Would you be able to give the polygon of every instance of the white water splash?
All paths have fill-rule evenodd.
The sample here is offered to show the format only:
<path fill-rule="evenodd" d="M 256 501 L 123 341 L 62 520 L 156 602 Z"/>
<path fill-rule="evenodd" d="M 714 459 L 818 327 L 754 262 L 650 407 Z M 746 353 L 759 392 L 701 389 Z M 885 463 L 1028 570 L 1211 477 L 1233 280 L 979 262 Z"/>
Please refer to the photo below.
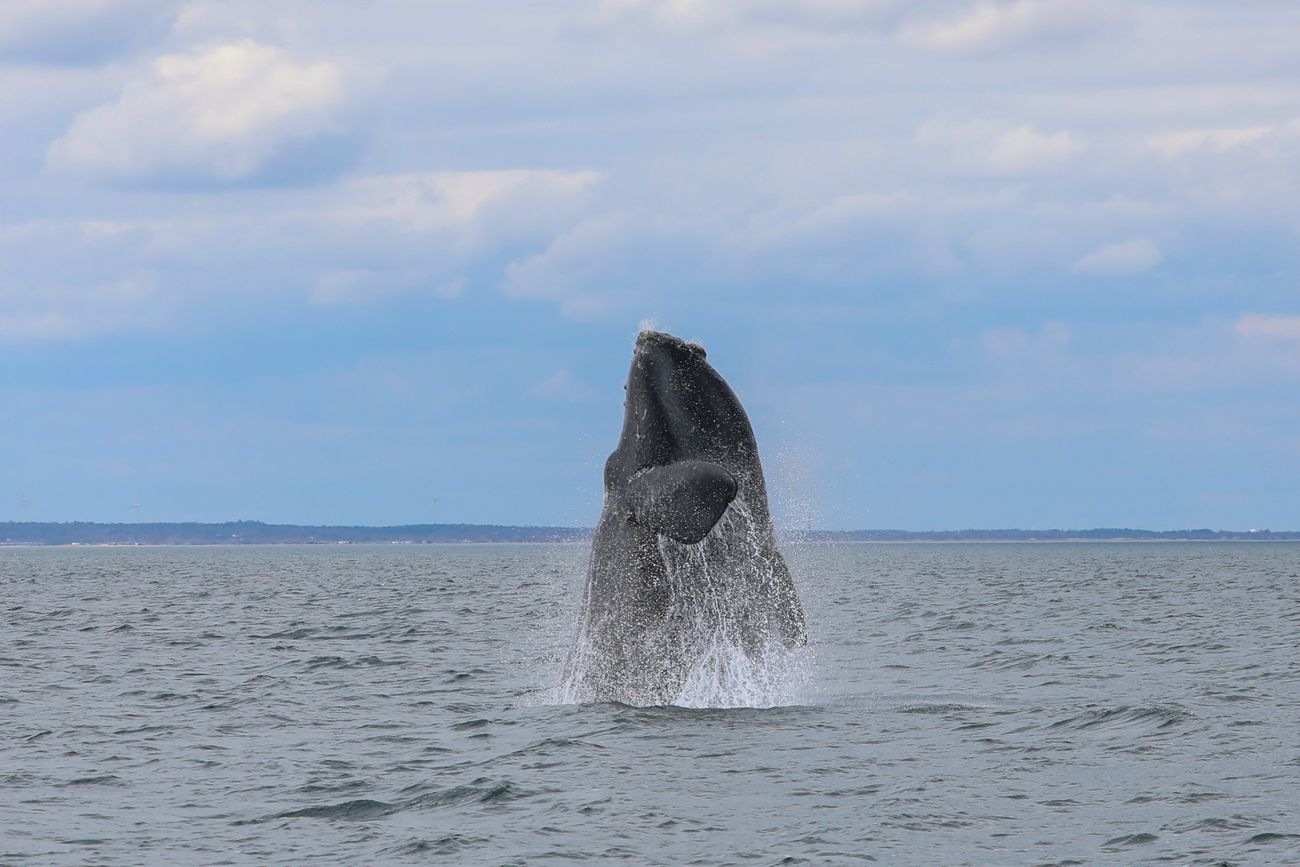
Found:
<path fill-rule="evenodd" d="M 694 545 L 685 545 L 660 536 L 659 543 L 675 598 L 667 619 L 691 644 L 685 660 L 692 661 L 683 686 L 672 703 L 683 707 L 769 707 L 795 703 L 805 681 L 812 654 L 805 648 L 787 649 L 782 642 L 777 617 L 782 604 L 776 572 L 779 556 L 768 535 L 761 530 L 743 497 L 736 498 L 706 538 Z"/>
<path fill-rule="evenodd" d="M 761 528 L 743 498 L 736 498 L 704 540 L 691 546 L 659 536 L 658 544 L 672 592 L 672 600 L 660 627 L 647 636 L 651 657 L 662 661 L 663 679 L 634 704 L 663 704 L 697 708 L 769 707 L 798 704 L 812 666 L 812 652 L 806 647 L 786 648 L 781 631 L 781 611 L 792 601 L 783 595 L 785 568 L 768 532 Z M 573 654 L 577 662 L 557 695 L 561 704 L 589 700 L 581 686 L 594 650 L 585 634 L 578 635 Z M 665 697 L 664 686 L 681 683 L 675 696 Z"/>
<path fill-rule="evenodd" d="M 688 674 L 686 682 L 672 704 L 692 708 L 766 708 L 800 704 L 812 661 L 811 651 L 806 647 L 789 650 L 779 645 L 767 647 L 758 658 L 752 658 L 741 648 L 729 642 L 720 642 L 709 647 Z"/>

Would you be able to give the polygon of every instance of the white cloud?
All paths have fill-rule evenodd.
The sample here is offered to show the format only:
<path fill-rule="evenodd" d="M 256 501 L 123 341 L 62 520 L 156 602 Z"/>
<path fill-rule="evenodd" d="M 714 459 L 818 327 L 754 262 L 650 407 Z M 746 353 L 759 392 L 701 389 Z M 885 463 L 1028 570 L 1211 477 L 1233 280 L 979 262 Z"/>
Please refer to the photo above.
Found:
<path fill-rule="evenodd" d="M 886 194 L 870 192 L 840 195 L 797 220 L 794 227 L 798 230 L 819 230 L 865 217 L 892 213 L 916 204 L 916 195 L 910 191 L 901 190 Z"/>
<path fill-rule="evenodd" d="M 1234 330 L 1243 337 L 1268 337 L 1292 340 L 1300 340 L 1300 316 L 1292 316 L 1245 314 L 1238 319 Z"/>
<path fill-rule="evenodd" d="M 1252 144 L 1274 132 L 1278 127 L 1271 125 L 1244 128 L 1189 130 L 1147 137 L 1145 144 L 1164 158 L 1173 159 L 1193 151 L 1204 150 L 1219 153 Z"/>
<path fill-rule="evenodd" d="M 164 55 L 155 62 L 152 76 L 128 82 L 119 100 L 78 115 L 66 134 L 48 147 L 47 162 L 52 169 L 125 181 L 184 179 L 224 182 L 246 179 L 258 173 L 270 161 L 325 134 L 341 132 L 340 119 L 346 100 L 343 71 L 338 65 L 325 61 L 303 64 L 291 60 L 280 48 L 245 39 L 187 54 Z"/>
<path fill-rule="evenodd" d="M 526 221 L 563 211 L 562 203 L 574 200 L 602 179 L 602 174 L 592 171 L 510 169 L 481 171 L 411 173 L 363 178 L 348 183 L 350 202 L 332 211 L 336 219 L 351 226 L 381 221 L 406 232 L 433 232 L 469 228 L 490 212 L 498 224 Z"/>
<path fill-rule="evenodd" d="M 910 25 L 902 30 L 900 35 L 907 42 L 940 51 L 961 54 L 980 54 L 997 52 L 1036 42 L 1076 39 L 1115 27 L 1124 20 L 1116 4 L 1110 0 L 1015 0 L 1009 3 L 995 3 L 984 0 L 958 17 L 935 23 Z"/>
<path fill-rule="evenodd" d="M 153 329 L 194 311 L 220 315 L 254 305 L 277 293 L 321 304 L 364 304 L 403 293 L 452 299 L 478 284 L 498 280 L 511 258 L 543 249 L 579 217 L 585 192 L 602 177 L 593 171 L 518 170 L 424 173 L 372 176 L 322 187 L 275 191 L 270 200 L 230 202 L 231 207 L 158 219 L 94 219 L 0 223 L 0 257 L 8 266 L 0 278 L 0 342 L 19 339 L 74 340 L 111 332 Z"/>
<path fill-rule="evenodd" d="M 610 254 L 629 251 L 629 238 L 636 237 L 628 219 L 621 215 L 609 215 L 584 220 L 554 240 L 546 251 L 512 263 L 507 267 L 503 289 L 508 297 L 558 302 L 561 314 L 581 319 L 596 318 L 616 306 L 621 287 L 599 284 L 604 282 L 600 278 L 608 268 Z"/>
<path fill-rule="evenodd" d="M 1047 174 L 1060 171 L 1088 149 L 1066 129 L 1049 134 L 1037 132 L 1032 125 L 1024 125 L 1010 129 L 996 123 L 981 121 L 954 125 L 938 118 L 925 122 L 918 130 L 915 139 L 919 144 L 947 149 L 952 164 L 961 169 L 1002 176 Z"/>
<path fill-rule="evenodd" d="M 1084 256 L 1075 263 L 1072 270 L 1077 273 L 1081 273 L 1105 276 L 1129 275 L 1143 272 L 1152 268 L 1163 260 L 1163 254 L 1154 242 L 1145 238 L 1138 238 L 1126 242 L 1105 245 L 1095 251 Z"/>
<path fill-rule="evenodd" d="M 1251 381 L 1256 383 L 1273 379 L 1279 372 L 1291 378 L 1300 379 L 1300 316 L 1290 315 L 1242 314 L 1232 328 L 1234 334 L 1246 340 L 1239 345 L 1243 353 L 1241 368 L 1249 372 Z"/>
<path fill-rule="evenodd" d="M 989 159 L 992 167 L 997 174 L 1022 174 L 1051 172 L 1059 169 L 1087 148 L 1073 138 L 1069 132 L 1062 130 L 1050 135 L 1037 133 L 1030 125 L 1024 125 L 999 136 L 995 141 Z"/>
<path fill-rule="evenodd" d="M 906 0 L 601 0 L 595 19 L 598 24 L 646 21 L 665 29 L 689 32 L 704 32 L 742 26 L 780 26 L 813 29 L 831 29 L 877 21 L 905 4 Z"/>
<path fill-rule="evenodd" d="M 809 209 L 783 208 L 758 212 L 748 220 L 740 231 L 732 233 L 729 239 L 730 246 L 742 255 L 751 255 L 776 244 L 782 244 L 801 237 L 833 237 L 866 224 L 900 219 L 915 212 L 919 203 L 915 194 L 907 190 L 898 190 L 888 194 L 865 192 L 836 195 L 827 202 L 818 204 Z"/>

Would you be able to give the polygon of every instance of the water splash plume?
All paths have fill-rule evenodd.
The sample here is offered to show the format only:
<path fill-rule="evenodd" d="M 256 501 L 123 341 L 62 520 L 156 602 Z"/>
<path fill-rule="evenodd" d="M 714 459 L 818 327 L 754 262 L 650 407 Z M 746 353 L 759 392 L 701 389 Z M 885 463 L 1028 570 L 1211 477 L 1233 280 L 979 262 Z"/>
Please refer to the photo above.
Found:
<path fill-rule="evenodd" d="M 671 602 L 659 625 L 645 633 L 646 657 L 663 661 L 629 703 L 645 705 L 664 704 L 698 708 L 771 707 L 798 703 L 813 659 L 807 646 L 790 646 L 777 613 L 788 602 L 781 577 L 785 567 L 742 496 L 736 498 L 704 540 L 690 546 L 661 536 L 656 541 L 664 563 Z M 558 703 L 591 701 L 590 674 L 609 663 L 583 627 L 574 646 L 558 696 Z"/>

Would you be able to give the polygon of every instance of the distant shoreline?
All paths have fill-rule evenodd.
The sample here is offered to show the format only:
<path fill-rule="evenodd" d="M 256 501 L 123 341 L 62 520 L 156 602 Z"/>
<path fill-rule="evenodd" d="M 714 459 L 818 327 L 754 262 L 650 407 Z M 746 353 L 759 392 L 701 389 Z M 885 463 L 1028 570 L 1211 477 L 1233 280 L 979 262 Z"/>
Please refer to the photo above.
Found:
<path fill-rule="evenodd" d="M 105 524 L 90 522 L 0 522 L 0 546 L 212 545 L 355 544 L 426 544 L 502 542 L 580 542 L 590 538 L 591 530 L 580 528 L 456 524 L 412 525 L 387 527 L 280 525 L 254 521 L 219 523 L 182 522 L 166 523 Z"/>
<path fill-rule="evenodd" d="M 217 523 L 198 522 L 114 524 L 87 522 L 0 522 L 0 547 L 145 546 L 343 544 L 572 543 L 589 541 L 594 530 L 587 528 L 459 524 L 406 525 L 389 527 L 282 525 L 251 521 Z M 1088 530 L 1021 530 L 1017 529 L 934 531 L 874 530 L 840 531 L 816 530 L 787 534 L 802 542 L 1035 542 L 1102 541 L 1300 541 L 1300 531 L 1249 530 L 1235 531 L 1202 529 L 1159 531 L 1124 528 L 1100 528 Z"/>
<path fill-rule="evenodd" d="M 974 541 L 1014 541 L 1037 542 L 1060 541 L 1291 541 L 1300 540 L 1300 531 L 1247 530 L 1243 531 L 1196 529 L 1157 531 L 1128 528 L 1098 528 L 1086 530 L 1031 530 L 1009 529 L 944 531 L 869 530 L 845 531 L 813 531 L 798 535 L 802 539 L 813 541 L 844 542 L 887 542 L 910 541 L 951 542 Z"/>

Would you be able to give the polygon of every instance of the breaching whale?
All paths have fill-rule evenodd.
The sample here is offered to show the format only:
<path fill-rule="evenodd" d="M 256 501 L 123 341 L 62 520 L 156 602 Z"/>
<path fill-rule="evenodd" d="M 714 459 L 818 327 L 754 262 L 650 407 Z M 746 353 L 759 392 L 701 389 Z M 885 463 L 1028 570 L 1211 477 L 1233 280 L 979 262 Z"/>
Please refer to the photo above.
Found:
<path fill-rule="evenodd" d="M 749 419 L 734 392 L 706 360 L 704 348 L 665 333 L 644 330 L 638 337 L 626 387 L 625 418 L 619 443 L 604 467 L 604 507 L 594 538 L 575 642 L 567 660 L 561 692 L 565 701 L 614 701 L 643 706 L 675 703 L 691 687 L 726 691 L 764 671 L 772 658 L 806 643 L 804 615 L 788 569 L 776 545 L 758 449 Z M 748 703 L 723 695 L 722 703 Z"/>

